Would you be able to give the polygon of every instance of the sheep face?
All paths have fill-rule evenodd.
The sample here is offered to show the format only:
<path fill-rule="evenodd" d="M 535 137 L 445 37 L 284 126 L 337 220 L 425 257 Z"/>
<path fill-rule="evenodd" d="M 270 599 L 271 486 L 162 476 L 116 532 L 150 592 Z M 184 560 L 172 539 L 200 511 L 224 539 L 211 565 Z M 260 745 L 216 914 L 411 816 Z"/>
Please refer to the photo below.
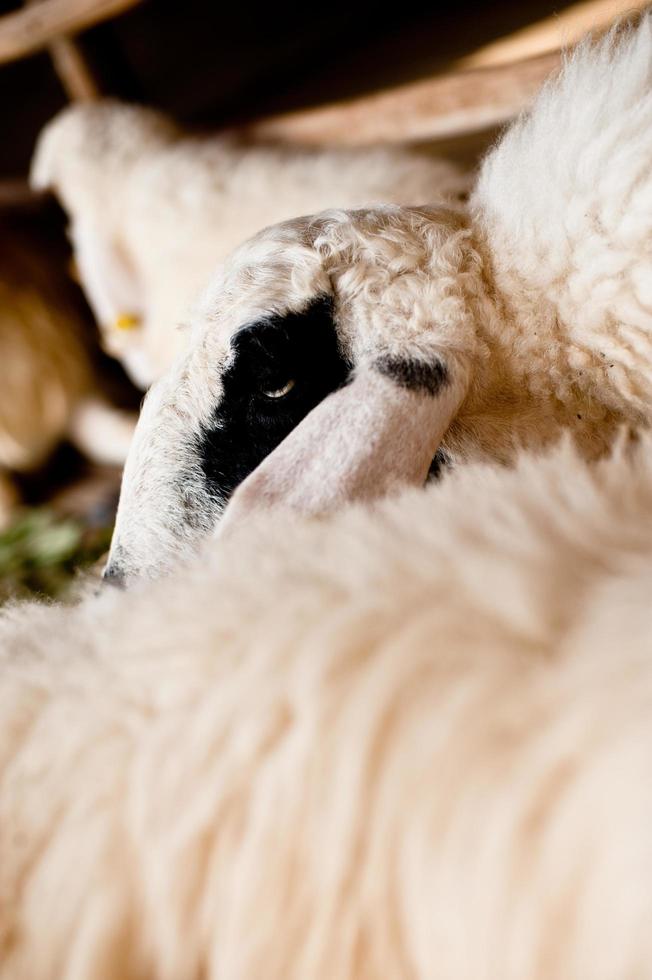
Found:
<path fill-rule="evenodd" d="M 269 228 L 240 248 L 221 268 L 197 307 L 186 354 L 151 390 L 145 402 L 125 471 L 115 534 L 106 576 L 114 580 L 142 575 L 154 577 L 195 552 L 203 538 L 247 518 L 252 510 L 280 503 L 305 513 L 320 513 L 353 499 L 372 499 L 406 483 L 424 483 L 443 434 L 465 394 L 474 335 L 466 298 L 460 284 L 474 255 L 462 216 L 454 210 L 384 207 L 352 212 L 331 212 Z"/>

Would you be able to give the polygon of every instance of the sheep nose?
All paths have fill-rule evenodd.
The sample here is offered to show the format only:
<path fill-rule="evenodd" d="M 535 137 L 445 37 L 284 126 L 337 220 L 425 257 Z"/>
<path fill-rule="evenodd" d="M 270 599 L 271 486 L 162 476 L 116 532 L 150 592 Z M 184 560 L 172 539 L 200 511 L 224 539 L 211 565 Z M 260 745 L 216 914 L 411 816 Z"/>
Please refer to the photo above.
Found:
<path fill-rule="evenodd" d="M 110 585 L 121 589 L 125 589 L 126 579 L 124 572 L 116 564 L 108 564 L 104 570 L 102 576 L 102 580 L 103 584 Z"/>

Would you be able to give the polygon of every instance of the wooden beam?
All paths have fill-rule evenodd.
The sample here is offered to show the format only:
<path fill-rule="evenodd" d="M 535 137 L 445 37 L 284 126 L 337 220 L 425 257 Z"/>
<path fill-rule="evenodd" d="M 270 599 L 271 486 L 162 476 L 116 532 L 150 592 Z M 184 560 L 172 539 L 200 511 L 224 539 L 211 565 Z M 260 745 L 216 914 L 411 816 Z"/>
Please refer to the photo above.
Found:
<path fill-rule="evenodd" d="M 409 84 L 352 100 L 262 119 L 249 124 L 240 131 L 248 137 L 307 144 L 367 145 L 377 143 L 400 143 L 440 139 L 478 130 L 505 122 L 516 114 L 530 102 L 546 78 L 560 66 L 561 54 L 555 51 L 514 63 L 456 72 Z"/>
<path fill-rule="evenodd" d="M 650 0 L 582 0 L 555 11 L 554 15 L 532 23 L 484 46 L 456 62 L 457 68 L 476 68 L 509 63 L 574 45 L 587 33 L 605 31 L 620 18 L 631 18 L 650 5 Z"/>
<path fill-rule="evenodd" d="M 246 135 L 283 142 L 303 142 L 308 144 L 337 143 L 344 145 L 361 145 L 379 142 L 406 142 L 448 140 L 503 124 L 528 105 L 545 79 L 560 66 L 562 48 L 576 43 L 586 31 L 606 31 L 619 17 L 635 18 L 638 12 L 650 6 L 650 0 L 582 0 L 550 17 L 484 47 L 457 62 L 446 74 L 352 100 L 254 121 L 245 128 Z"/>
<path fill-rule="evenodd" d="M 93 73 L 75 39 L 67 35 L 62 35 L 53 39 L 47 47 L 55 71 L 70 101 L 93 101 L 100 96 L 99 87 L 96 82 Z M 43 3 L 45 0 L 24 0 L 24 5 L 28 7 Z"/>
<path fill-rule="evenodd" d="M 33 210 L 40 207 L 51 199 L 51 194 L 47 191 L 37 191 L 31 188 L 27 180 L 22 178 L 6 178 L 0 180 L 0 212 L 17 209 L 24 210 Z"/>
<path fill-rule="evenodd" d="M 0 16 L 0 63 L 11 61 L 34 53 L 46 47 L 54 40 L 63 35 L 77 33 L 102 21 L 116 16 L 138 5 L 143 0 L 42 0 L 44 2 Z"/>
<path fill-rule="evenodd" d="M 90 67 L 80 48 L 74 38 L 64 35 L 53 40 L 47 47 L 56 73 L 63 87 L 71 101 L 94 101 L 100 97 L 101 92 Z"/>

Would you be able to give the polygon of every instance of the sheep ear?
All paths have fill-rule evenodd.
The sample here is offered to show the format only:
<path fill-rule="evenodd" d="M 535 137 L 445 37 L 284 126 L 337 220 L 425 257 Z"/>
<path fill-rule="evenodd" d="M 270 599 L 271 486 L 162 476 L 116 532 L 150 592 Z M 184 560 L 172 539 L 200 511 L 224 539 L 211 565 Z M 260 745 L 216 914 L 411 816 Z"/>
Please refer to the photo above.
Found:
<path fill-rule="evenodd" d="M 122 317 L 131 317 L 135 322 L 142 316 L 143 308 L 142 293 L 135 270 L 128 257 L 120 247 L 91 220 L 74 220 L 71 229 L 71 236 L 81 282 L 99 324 L 106 327 L 114 324 Z"/>
<path fill-rule="evenodd" d="M 328 512 L 349 501 L 368 501 L 388 494 L 403 486 L 424 484 L 434 456 L 466 393 L 466 383 L 462 377 L 452 378 L 441 360 L 427 365 L 422 361 L 387 357 L 358 372 L 351 382 L 323 400 L 243 482 L 235 492 L 220 524 L 218 534 L 224 533 L 256 511 L 278 505 L 309 515 Z"/>

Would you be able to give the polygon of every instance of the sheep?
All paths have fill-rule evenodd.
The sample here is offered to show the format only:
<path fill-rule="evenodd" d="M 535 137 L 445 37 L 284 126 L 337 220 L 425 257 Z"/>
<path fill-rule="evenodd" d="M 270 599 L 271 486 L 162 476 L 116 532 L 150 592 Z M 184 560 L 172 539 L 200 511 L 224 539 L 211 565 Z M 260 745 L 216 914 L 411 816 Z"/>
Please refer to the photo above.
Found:
<path fill-rule="evenodd" d="M 31 174 L 34 187 L 53 189 L 71 217 L 70 233 L 82 281 L 99 325 L 106 351 L 121 361 L 136 385 L 145 389 L 164 372 L 184 345 L 185 333 L 177 328 L 194 296 L 207 282 L 216 264 L 242 242 L 266 225 L 331 206 L 348 207 L 382 201 L 401 202 L 458 196 L 468 187 L 468 177 L 452 164 L 414 151 L 387 148 L 319 150 L 242 141 L 232 136 L 195 137 L 183 134 L 166 116 L 154 110 L 108 100 L 68 107 L 48 124 L 37 143 Z"/>
<path fill-rule="evenodd" d="M 567 430 L 588 459 L 604 455 L 621 425 L 646 426 L 652 401 L 652 261 L 652 18 L 646 14 L 635 28 L 620 26 L 598 42 L 585 41 L 484 160 L 469 205 L 382 206 L 353 210 L 332 210 L 264 230 L 239 249 L 217 271 L 196 307 L 188 348 L 146 398 L 126 467 L 106 579 L 116 583 L 159 575 L 192 555 L 207 533 L 224 533 L 259 509 L 281 503 L 301 513 L 322 514 L 350 500 L 373 500 L 407 484 L 423 485 L 434 463 L 491 460 L 509 464 L 521 447 L 541 448 Z"/>
<path fill-rule="evenodd" d="M 97 372 L 86 333 L 87 326 L 77 298 L 65 276 L 53 263 L 49 241 L 41 234 L 37 234 L 31 221 L 5 215 L 0 226 L 0 361 L 4 375 L 0 392 L 0 527 L 8 522 L 20 497 L 14 476 L 34 470 L 43 464 L 62 439 L 68 438 L 94 459 L 101 462 L 120 462 L 124 459 L 135 425 L 134 416 L 111 408 L 97 388 Z M 98 440 L 98 425 L 102 426 L 103 439 Z"/>
<path fill-rule="evenodd" d="M 549 455 L 525 454 L 513 469 L 471 463 L 423 491 L 413 488 L 370 507 L 355 504 L 322 519 L 259 515 L 164 579 L 84 598 L 77 606 L 17 606 L 0 616 L 0 974 L 1 980 L 259 980 L 496 980 L 613 980 L 649 976 L 652 959 L 652 780 L 652 682 L 650 596 L 652 585 L 652 435 L 588 465 L 568 441 Z"/>

